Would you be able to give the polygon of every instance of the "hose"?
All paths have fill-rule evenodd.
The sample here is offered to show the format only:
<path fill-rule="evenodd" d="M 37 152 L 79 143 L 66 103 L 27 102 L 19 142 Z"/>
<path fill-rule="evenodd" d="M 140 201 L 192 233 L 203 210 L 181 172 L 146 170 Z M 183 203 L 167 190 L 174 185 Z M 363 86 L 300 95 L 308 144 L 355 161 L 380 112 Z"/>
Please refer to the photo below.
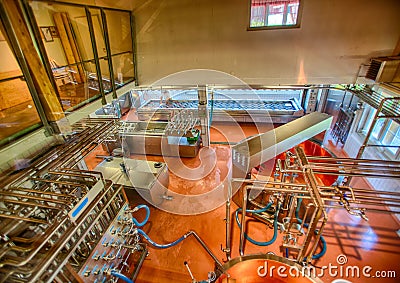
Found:
<path fill-rule="evenodd" d="M 264 208 L 253 210 L 246 209 L 246 212 L 251 213 L 260 213 L 265 212 L 271 207 L 273 203 L 271 202 L 267 204 Z M 239 208 L 241 212 L 241 210 L 243 209 Z"/>
<path fill-rule="evenodd" d="M 298 201 L 298 202 L 295 213 L 296 218 L 299 220 L 299 213 L 302 201 L 302 199 L 301 197 Z"/>
<path fill-rule="evenodd" d="M 139 229 L 137 229 L 137 232 L 145 238 L 152 246 L 163 249 L 172 247 L 176 245 L 182 241 L 187 237 L 187 234 L 184 235 L 178 239 L 173 242 L 172 242 L 168 244 L 158 244 L 156 243 L 152 240 L 150 238 L 143 230 Z"/>
<path fill-rule="evenodd" d="M 325 254 L 327 250 L 327 245 L 326 241 L 322 235 L 320 236 L 320 240 L 319 242 L 321 243 L 322 247 L 321 251 L 317 254 L 312 255 L 312 259 L 318 259 L 325 255 Z M 298 205 L 295 212 L 295 217 L 296 215 L 297 221 L 301 224 L 302 224 L 302 220 L 299 217 L 299 212 L 302 201 L 302 199 L 301 197 L 298 201 Z M 304 223 L 303 227 L 308 228 L 309 226 L 309 224 L 308 223 Z M 318 234 L 318 230 L 315 230 L 315 234 Z"/>
<path fill-rule="evenodd" d="M 277 238 L 278 226 L 278 219 L 279 207 L 277 207 L 274 218 L 274 232 L 273 236 L 269 241 L 263 242 L 257 241 L 248 236 L 246 232 L 244 232 L 244 235 L 247 240 L 252 243 L 259 246 L 266 246 L 270 245 L 275 242 L 276 238 Z M 246 210 L 246 212 L 253 213 L 259 213 L 264 212 L 270 208 L 272 204 L 273 203 L 269 203 L 267 206 L 261 209 L 255 210 Z M 235 216 L 237 224 L 238 224 L 239 228 L 241 228 L 241 225 L 238 214 L 243 209 L 239 208 L 235 211 Z"/>
<path fill-rule="evenodd" d="M 120 279 L 128 283 L 134 283 L 134 281 L 133 281 L 126 276 L 113 270 L 111 271 L 111 275 Z"/>
<path fill-rule="evenodd" d="M 326 241 L 322 235 L 320 237 L 320 242 L 322 245 L 322 249 L 318 254 L 314 254 L 312 257 L 312 259 L 318 259 L 325 255 L 325 254 L 327 250 L 327 245 Z M 316 233 L 318 233 L 317 230 Z"/>
<path fill-rule="evenodd" d="M 150 216 L 150 210 L 148 206 L 146 205 L 141 204 L 141 205 L 136 206 L 133 211 L 136 211 L 143 208 L 146 210 L 146 214 L 145 218 L 142 222 L 138 222 L 134 217 L 132 217 L 132 221 L 137 227 L 141 227 L 145 225 L 148 221 Z"/>

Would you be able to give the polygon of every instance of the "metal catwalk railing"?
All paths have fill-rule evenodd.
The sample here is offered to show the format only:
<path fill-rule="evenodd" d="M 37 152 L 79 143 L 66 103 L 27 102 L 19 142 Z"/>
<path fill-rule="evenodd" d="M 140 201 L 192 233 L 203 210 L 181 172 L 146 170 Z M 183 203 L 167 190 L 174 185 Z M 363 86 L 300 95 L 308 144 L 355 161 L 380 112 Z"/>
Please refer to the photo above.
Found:
<path fill-rule="evenodd" d="M 241 186 L 241 222 L 235 212 L 240 231 L 239 253 L 244 256 L 244 242 L 247 237 L 245 223 L 247 215 L 251 215 L 257 219 L 274 226 L 274 230 L 280 229 L 283 235 L 283 242 L 282 246 L 286 251 L 288 257 L 300 263 L 309 262 L 319 256 L 316 252 L 325 225 L 329 219 L 327 208 L 345 209 L 349 214 L 358 216 L 366 220 L 368 211 L 387 213 L 395 213 L 400 206 L 400 192 L 395 192 L 382 190 L 378 191 L 362 188 L 355 188 L 338 183 L 328 186 L 319 181 L 320 175 L 377 177 L 382 178 L 400 178 L 400 162 L 343 158 L 321 157 L 306 157 L 302 148 L 297 147 L 295 154 L 288 153 L 285 160 L 277 160 L 274 177 L 267 181 L 263 181 L 255 179 L 233 179 L 228 194 L 229 198 L 226 204 L 226 212 L 227 224 L 225 253 L 230 260 L 231 248 L 230 228 L 231 223 L 230 198 L 232 194 L 232 187 Z M 271 243 L 261 243 L 251 240 L 254 244 L 266 245 Z M 274 231 L 274 237 L 271 241 L 275 239 L 277 231 Z"/>

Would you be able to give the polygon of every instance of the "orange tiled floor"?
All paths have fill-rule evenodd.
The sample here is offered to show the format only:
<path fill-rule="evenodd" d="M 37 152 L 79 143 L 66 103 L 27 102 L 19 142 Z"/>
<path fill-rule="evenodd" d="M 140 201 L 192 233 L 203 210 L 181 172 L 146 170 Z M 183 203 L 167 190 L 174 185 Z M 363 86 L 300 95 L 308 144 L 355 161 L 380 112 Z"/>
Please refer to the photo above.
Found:
<path fill-rule="evenodd" d="M 327 266 L 329 263 L 337 265 L 336 258 L 341 254 L 346 255 L 348 262 L 346 266 L 352 265 L 362 267 L 368 265 L 372 267 L 371 274 L 378 270 L 394 270 L 400 276 L 400 245 L 399 237 L 396 232 L 400 227 L 399 223 L 392 215 L 379 213 L 367 212 L 369 218 L 367 222 L 355 216 L 350 215 L 343 209 L 329 210 L 329 220 L 324 232 L 324 236 L 328 246 L 326 255 L 314 263 L 317 267 Z M 196 231 L 221 261 L 225 260 L 225 256 L 220 247 L 225 245 L 225 205 L 210 212 L 191 216 L 176 215 L 151 207 L 151 214 L 149 223 L 143 228 L 156 243 L 167 243 L 175 240 L 191 229 Z M 150 247 L 150 253 L 143 266 L 136 282 L 190 282 L 190 276 L 182 262 L 188 261 L 196 280 L 203 280 L 207 278 L 207 273 L 214 269 L 213 261 L 193 238 L 189 238 L 180 244 L 173 248 L 161 250 Z M 258 131 L 250 125 L 244 125 L 240 128 L 236 125 L 227 125 L 219 124 L 211 132 L 211 140 L 221 142 L 237 142 L 245 136 L 255 135 Z M 248 218 L 247 224 L 248 234 L 260 241 L 267 241 L 272 237 L 273 231 L 262 224 Z M 276 242 L 268 247 L 260 247 L 246 241 L 245 254 L 273 252 L 281 256 L 280 246 L 282 239 L 279 234 Z M 232 257 L 238 256 L 239 231 L 236 225 L 232 225 Z M 323 145 L 338 156 L 347 156 L 343 150 L 328 138 Z M 356 278 L 348 278 L 342 277 L 352 282 L 398 282 L 398 279 Z M 211 186 L 215 179 L 215 170 L 207 178 L 199 181 L 203 187 Z M 183 184 L 171 173 L 170 180 L 170 188 L 180 189 Z M 362 178 L 354 178 L 351 185 L 363 188 L 370 187 Z M 218 151 L 221 154 L 229 154 L 229 149 L 227 145 L 213 145 L 214 148 L 226 149 Z M 341 277 L 327 274 L 321 278 L 325 283 Z M 138 196 L 136 203 L 145 202 Z M 232 212 L 237 208 L 233 203 Z M 247 272 L 256 272 L 256 270 L 250 270 Z"/>

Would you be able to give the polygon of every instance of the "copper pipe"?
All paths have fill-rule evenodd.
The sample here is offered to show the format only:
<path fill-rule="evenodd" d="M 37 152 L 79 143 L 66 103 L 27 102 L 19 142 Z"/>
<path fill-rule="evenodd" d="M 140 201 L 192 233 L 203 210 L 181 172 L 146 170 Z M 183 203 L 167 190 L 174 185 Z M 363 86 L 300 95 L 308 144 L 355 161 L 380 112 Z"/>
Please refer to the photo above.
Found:
<path fill-rule="evenodd" d="M 45 195 L 61 197 L 70 198 L 75 198 L 75 196 L 72 196 L 68 194 L 58 193 L 53 192 L 49 191 L 41 190 L 41 191 L 29 189 L 21 188 L 17 188 L 18 191 L 30 193 L 40 194 Z M 15 190 L 16 188 L 12 188 L 12 190 Z"/>
<path fill-rule="evenodd" d="M 240 232 L 240 236 L 239 251 L 241 256 L 245 255 L 244 254 L 244 239 L 245 241 L 244 233 L 245 233 L 244 229 L 246 225 L 246 219 L 247 201 L 247 187 L 244 187 L 242 190 L 243 197 L 242 202 L 242 214 Z"/>
<path fill-rule="evenodd" d="M 48 252 L 49 258 L 42 257 L 41 262 L 37 262 L 35 267 L 33 269 L 27 268 L 26 271 L 31 272 L 37 276 L 38 276 L 37 270 L 41 265 L 41 272 L 45 269 L 47 265 L 51 263 L 53 259 L 57 256 L 60 249 L 62 249 L 69 240 L 74 234 L 75 231 L 80 228 L 80 224 L 87 218 L 83 218 L 77 223 L 73 226 L 69 226 L 68 230 L 73 230 L 63 234 L 64 241 L 53 246 Z M 0 262 L 0 268 L 6 265 L 10 265 L 16 267 L 21 267 L 27 264 L 36 254 L 47 242 L 47 241 L 57 230 L 69 217 L 65 216 L 59 224 L 60 225 L 55 225 L 51 228 L 52 232 L 46 235 L 47 237 L 44 239 L 42 241 L 35 251 L 30 253 L 25 259 L 21 261 L 21 258 L 15 258 L 11 257 L 7 258 L 4 262 Z M 105 210 L 106 206 L 105 204 L 97 216 L 95 221 L 91 222 L 93 226 L 102 215 L 100 214 Z M 99 195 L 96 199 L 100 200 L 106 195 L 106 191 L 111 188 L 109 186 L 108 189 L 104 190 L 100 197 Z M 94 206 L 98 204 L 95 201 L 90 204 L 89 208 L 93 209 Z M 113 194 L 116 195 L 121 188 L 121 187 Z M 31 279 L 31 281 L 35 281 L 38 277 L 33 277 L 36 279 Z M 112 201 L 113 200 L 109 200 L 108 203 Z M 57 251 L 53 250 L 57 249 Z M 46 262 L 46 264 L 43 263 Z"/>
<path fill-rule="evenodd" d="M 229 261 L 231 258 L 231 237 L 230 233 L 231 231 L 230 227 L 231 223 L 231 213 L 230 211 L 232 195 L 232 184 L 230 181 L 228 184 L 228 194 L 226 204 L 226 220 L 225 218 L 226 224 L 226 242 L 225 249 L 221 249 L 226 253 L 227 260 Z"/>
<path fill-rule="evenodd" d="M 36 208 L 40 207 L 41 208 L 49 209 L 54 210 L 62 210 L 60 207 L 47 205 L 45 204 L 29 202 L 25 201 L 21 201 L 12 199 L 6 199 L 7 203 L 13 203 L 21 205 L 32 206 Z M 1 198 L 4 202 L 4 199 L 0 197 L 0 200 Z M 66 211 L 67 213 L 69 212 L 67 211 Z"/>
<path fill-rule="evenodd" d="M 31 180 L 40 182 L 45 183 L 54 184 L 58 184 L 62 185 L 75 187 L 80 188 L 86 188 L 86 191 L 89 191 L 90 189 L 88 186 L 82 183 L 78 183 L 69 181 L 65 181 L 46 179 L 32 177 Z"/>
<path fill-rule="evenodd" d="M 307 159 L 312 161 L 315 160 L 333 161 L 339 163 L 341 163 L 346 162 L 359 164 L 360 163 L 370 163 L 386 165 L 389 164 L 398 165 L 400 162 L 398 161 L 384 160 L 368 159 L 364 159 L 344 158 L 335 157 L 319 156 L 307 156 Z M 314 162 L 309 162 L 312 163 Z"/>
<path fill-rule="evenodd" d="M 0 214 L 0 218 L 4 218 L 18 220 L 22 220 L 28 222 L 42 224 L 48 224 L 47 222 L 42 220 L 31 218 L 26 218 L 14 215 L 12 215 Z M 1 264 L 0 262 L 0 266 L 1 268 Z"/>
<path fill-rule="evenodd" d="M 4 192 L 0 192 L 0 195 L 9 196 L 20 198 L 32 199 L 34 200 L 51 202 L 64 205 L 69 205 L 72 203 L 61 200 L 50 198 L 46 198 L 34 196 L 26 194 L 22 194 L 14 193 L 7 191 L 2 191 Z"/>

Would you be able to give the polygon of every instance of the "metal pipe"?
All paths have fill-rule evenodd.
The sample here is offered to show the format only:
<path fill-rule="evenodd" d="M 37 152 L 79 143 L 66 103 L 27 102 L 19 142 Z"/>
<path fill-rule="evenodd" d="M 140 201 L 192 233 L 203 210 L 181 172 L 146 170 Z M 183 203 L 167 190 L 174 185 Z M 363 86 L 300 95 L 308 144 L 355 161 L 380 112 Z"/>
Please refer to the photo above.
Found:
<path fill-rule="evenodd" d="M 382 198 L 376 199 L 376 197 L 372 197 L 356 195 L 354 200 L 349 199 L 348 202 L 350 203 L 359 204 L 378 205 L 382 204 L 381 200 L 385 200 L 389 202 L 396 202 L 400 203 L 400 199 L 386 198 Z M 292 193 L 301 194 L 301 198 L 308 199 L 312 200 L 313 198 L 310 194 L 310 192 L 300 190 L 290 189 L 281 189 L 270 187 L 262 187 L 246 186 L 247 190 L 264 190 L 279 193 L 277 192 Z M 340 203 L 340 199 L 335 199 L 331 197 L 340 197 L 334 193 L 327 193 L 321 192 L 321 196 L 324 196 L 320 199 L 326 202 L 335 201 Z M 386 194 L 393 195 L 400 197 L 400 194 L 391 192 L 382 192 L 382 194 Z M 368 200 L 377 200 L 370 202 L 362 202 L 357 200 L 358 198 Z M 380 194 L 380 191 L 375 191 L 375 194 Z M 387 204 L 385 205 L 391 206 L 391 204 Z M 354 192 L 357 192 L 356 188 Z M 393 206 L 397 206 L 395 203 Z M 300 198 L 300 196 L 297 197 Z"/>
<path fill-rule="evenodd" d="M 365 164 L 361 163 L 356 163 L 352 164 L 348 163 L 332 163 L 314 162 L 310 162 L 310 165 L 314 167 L 313 168 L 326 166 L 327 167 L 335 167 L 341 170 L 344 169 L 348 168 L 352 169 L 356 166 L 357 169 L 361 169 L 376 168 L 389 169 L 393 170 L 397 168 L 392 165 L 378 164 L 373 164 L 375 163 L 370 164 L 366 163 Z M 400 166 L 400 162 L 396 162 L 399 164 Z M 400 171 L 400 169 L 397 170 Z"/>
<path fill-rule="evenodd" d="M 195 231 L 190 231 L 188 234 L 188 236 L 193 235 L 197 241 L 198 241 L 208 254 L 212 257 L 214 261 L 217 265 L 220 270 L 222 271 L 222 264 L 210 249 L 204 242 L 200 237 Z"/>
<path fill-rule="evenodd" d="M 230 181 L 228 184 L 228 195 L 226 203 L 226 220 L 225 218 L 226 226 L 226 242 L 225 249 L 222 250 L 226 253 L 227 260 L 229 261 L 231 258 L 231 237 L 230 233 L 231 231 L 230 227 L 231 223 L 231 212 L 230 212 L 232 193 L 232 184 Z"/>
<path fill-rule="evenodd" d="M 396 165 L 400 163 L 399 161 L 386 160 L 366 159 L 343 158 L 334 157 L 316 156 L 315 156 L 307 156 L 307 159 L 310 160 L 323 160 L 332 161 L 340 163 L 347 162 L 359 164 L 357 163 L 366 163 L 387 164 L 396 164 Z"/>
<path fill-rule="evenodd" d="M 76 197 L 69 194 L 57 193 L 49 191 L 43 191 L 45 190 L 40 191 L 31 189 L 19 188 L 18 187 L 18 191 L 29 193 L 32 193 L 44 195 L 57 196 L 67 198 L 76 198 Z M 12 190 L 15 190 L 15 188 L 12 188 Z"/>
<path fill-rule="evenodd" d="M 381 194 L 386 195 L 390 195 L 399 196 L 400 198 L 400 192 L 383 191 L 379 191 L 371 190 L 366 189 L 352 188 L 354 192 L 358 192 L 370 194 L 374 194 L 381 195 Z"/>
<path fill-rule="evenodd" d="M 136 266 L 135 270 L 132 275 L 131 277 L 132 281 L 136 280 L 137 277 L 147 255 L 148 255 L 148 251 L 146 245 L 142 243 L 137 244 L 142 248 L 142 253 L 139 259 L 139 261 L 137 265 Z"/>
<path fill-rule="evenodd" d="M 53 235 L 55 233 L 59 231 L 62 226 L 66 221 L 66 220 L 70 218 L 66 215 L 60 220 L 59 224 L 57 224 L 53 223 L 52 227 L 40 238 L 40 244 L 36 245 L 36 249 L 29 254 L 22 262 L 20 258 L 15 263 L 11 257 L 4 262 L 0 262 L 0 267 L 1 267 L 8 264 L 10 265 L 17 266 L 22 266 L 24 265 L 32 259 L 36 254 L 46 243 Z M 110 187 L 108 187 L 108 189 L 102 194 L 102 198 L 105 195 Z M 92 201 L 90 207 L 94 205 Z M 75 229 L 79 227 L 77 224 Z M 47 222 L 42 223 L 47 225 Z M 54 201 L 56 200 L 51 200 Z"/>
<path fill-rule="evenodd" d="M 20 194 L 7 191 L 3 191 L 2 193 L 1 191 L 1 195 L 9 196 L 13 197 L 29 199 L 41 201 L 50 201 L 59 204 L 68 206 L 70 204 L 72 203 L 68 202 L 62 200 L 46 198 L 39 197 L 26 194 Z"/>
<path fill-rule="evenodd" d="M 58 171 L 49 170 L 48 173 L 49 174 L 63 176 L 75 177 L 86 178 L 90 179 L 94 182 L 98 181 L 98 179 L 94 176 L 92 175 L 97 174 L 98 174 L 100 178 L 103 182 L 104 184 L 104 179 L 101 173 L 102 172 L 90 171 L 77 169 L 67 168 L 59 168 Z M 78 173 L 71 173 L 67 171 L 76 172 Z M 93 173 L 91 174 L 85 174 L 83 173 Z"/>
<path fill-rule="evenodd" d="M 82 121 L 89 124 L 97 123 L 91 128 L 87 128 L 79 134 L 82 137 L 80 141 L 71 145 L 67 145 L 62 148 L 56 148 L 38 160 L 32 163 L 29 169 L 22 175 L 17 175 L 11 178 L 13 180 L 8 185 L 8 187 L 13 186 L 18 186 L 18 182 L 23 182 L 26 180 L 26 176 L 31 176 L 40 171 L 46 171 L 48 167 L 57 168 L 61 166 L 72 166 L 76 165 L 71 160 L 74 154 L 78 154 L 81 159 L 89 152 L 83 152 L 90 146 L 93 150 L 102 141 L 101 139 L 108 135 L 111 130 L 116 126 L 113 119 L 106 119 L 102 120 L 91 119 Z"/>
<path fill-rule="evenodd" d="M 90 189 L 87 185 L 79 183 L 79 184 L 73 182 L 56 180 L 49 179 L 45 179 L 32 177 L 31 180 L 44 183 L 53 184 L 58 184 L 62 185 L 75 187 L 80 188 L 86 188 L 86 192 L 90 190 Z"/>
<path fill-rule="evenodd" d="M 61 241 L 60 245 L 57 247 L 53 247 L 52 249 L 57 249 L 54 251 L 48 251 L 51 256 L 46 262 L 46 264 L 43 263 L 42 265 L 38 264 L 35 269 L 36 269 L 40 266 L 42 267 L 38 270 L 31 272 L 37 274 L 32 278 L 32 282 L 36 281 L 39 276 L 44 272 L 49 264 L 55 259 L 58 254 L 63 248 L 65 244 L 71 239 L 71 235 L 75 235 L 76 231 L 80 228 L 81 224 L 87 219 L 83 219 L 69 232 L 71 233 L 66 233 L 67 237 L 64 237 Z M 80 240 L 76 241 L 76 245 L 79 245 L 92 228 L 98 221 L 102 217 L 102 213 L 108 208 L 110 204 L 114 199 L 120 192 L 123 186 L 119 186 L 114 192 L 112 196 L 103 204 L 102 209 L 98 213 L 95 218 L 91 221 L 86 230 L 81 236 Z M 58 267 L 52 274 L 49 279 L 51 282 L 55 277 L 65 265 L 69 257 L 67 256 L 58 266 Z M 97 198 L 99 202 L 105 198 L 109 190 L 113 188 L 111 185 L 103 191 L 105 192 L 101 196 Z M 98 203 L 92 202 L 90 206 L 88 207 L 88 211 L 92 210 Z M 71 250 L 70 254 L 73 252 Z"/>
<path fill-rule="evenodd" d="M 242 214 L 240 232 L 240 239 L 239 248 L 240 256 L 242 256 L 244 255 L 244 251 L 245 231 L 246 221 L 245 223 L 246 218 L 247 202 L 247 187 L 243 187 L 245 188 L 242 188 L 243 199 L 242 200 Z"/>
<path fill-rule="evenodd" d="M 22 220 L 28 222 L 42 224 L 47 224 L 47 222 L 42 220 L 31 218 L 27 218 L 14 215 L 12 215 L 0 214 L 0 218 L 3 218 L 17 220 Z M 0 267 L 2 267 L 2 265 L 0 262 Z"/>
<path fill-rule="evenodd" d="M 52 246 L 48 252 L 49 257 L 42 257 L 41 260 L 37 261 L 35 266 L 32 268 L 20 268 L 20 270 L 25 270 L 35 276 L 31 278 L 31 282 L 35 282 L 40 275 L 54 259 L 58 254 L 59 251 L 64 248 L 66 244 L 74 234 L 76 230 L 81 228 L 80 224 L 84 222 L 86 218 L 82 218 L 81 220 L 76 223 L 76 225 L 70 225 L 67 229 L 71 231 L 63 233 L 61 239 L 57 242 L 58 244 Z M 9 265 L 17 267 L 21 267 L 27 264 L 47 242 L 53 234 L 57 232 L 59 227 L 70 218 L 66 215 L 61 221 L 60 225 L 54 225 L 51 229 L 51 233 L 44 236 L 48 236 L 44 239 L 43 239 L 39 246 L 24 259 L 18 258 L 8 257 L 4 262 L 0 262 L 0 267 L 7 265 Z M 101 216 L 107 205 L 107 203 L 97 215 L 96 219 L 93 221 L 91 226 L 93 226 Z M 97 197 L 97 200 L 101 200 L 105 196 L 107 192 L 111 187 L 106 188 L 101 195 L 102 196 Z M 88 210 L 93 209 L 97 202 L 93 202 L 89 204 Z M 120 188 L 118 189 L 114 195 L 119 192 Z M 84 233 L 83 237 L 88 233 Z M 109 200 L 108 202 L 113 201 Z M 54 274 L 59 273 L 55 272 Z"/>
<path fill-rule="evenodd" d="M 16 200 L 14 199 L 7 199 L 6 202 L 26 206 L 31 206 L 35 208 L 32 210 L 35 210 L 39 208 L 43 208 L 53 210 L 62 210 L 60 207 L 47 205 L 45 204 L 32 202 Z M 68 213 L 68 210 L 65 210 L 63 211 Z M 0 199 L 4 200 L 1 196 Z M 46 201 L 50 199 L 48 199 L 43 200 Z"/>
<path fill-rule="evenodd" d="M 348 178 L 355 177 L 370 177 L 389 178 L 399 178 L 399 176 L 395 175 L 380 175 L 371 173 L 371 174 L 354 173 L 342 172 L 329 172 L 329 173 L 322 171 L 315 170 L 314 172 L 317 174 L 322 174 L 339 175 L 344 175 L 351 176 Z M 344 183 L 347 184 L 348 182 Z"/>

